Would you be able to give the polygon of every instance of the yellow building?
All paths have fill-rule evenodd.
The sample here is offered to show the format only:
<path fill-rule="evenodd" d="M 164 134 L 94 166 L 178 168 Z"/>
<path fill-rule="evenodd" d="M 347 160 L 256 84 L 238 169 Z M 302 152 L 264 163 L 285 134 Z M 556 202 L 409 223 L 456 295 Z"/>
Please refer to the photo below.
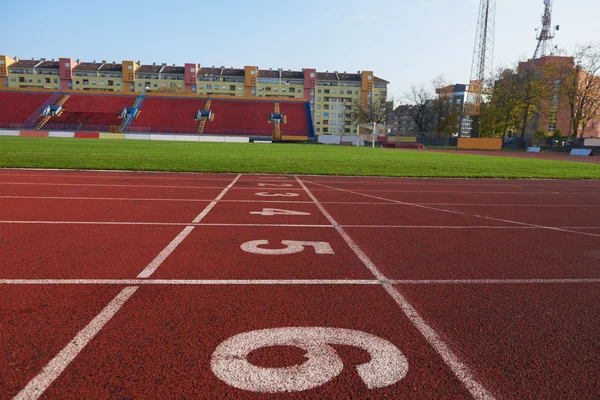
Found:
<path fill-rule="evenodd" d="M 48 61 L 44 59 L 21 60 L 16 57 L 0 56 L 0 89 L 30 89 L 98 91 L 102 92 L 149 93 L 155 92 L 184 93 L 206 97 L 212 96 L 294 98 L 304 99 L 310 103 L 316 134 L 356 134 L 356 127 L 352 120 L 352 109 L 360 104 L 363 108 L 373 99 L 386 99 L 388 82 L 375 76 L 372 71 L 363 71 L 355 74 L 334 72 L 318 72 L 314 69 L 304 69 L 300 71 L 277 69 L 260 69 L 255 66 L 247 66 L 242 69 L 219 67 L 205 67 L 188 62 L 182 66 L 162 64 L 142 65 L 139 61 L 105 62 L 82 62 L 68 58 Z"/>

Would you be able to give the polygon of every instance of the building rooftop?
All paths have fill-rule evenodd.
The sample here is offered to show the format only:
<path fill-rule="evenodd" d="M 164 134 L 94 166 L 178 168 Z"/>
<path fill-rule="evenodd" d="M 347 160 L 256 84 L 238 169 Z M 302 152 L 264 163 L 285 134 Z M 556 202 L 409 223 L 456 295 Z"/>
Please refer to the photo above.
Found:
<path fill-rule="evenodd" d="M 340 81 L 350 81 L 361 82 L 361 77 L 359 74 L 355 74 L 339 73 L 338 76 Z"/>
<path fill-rule="evenodd" d="M 317 72 L 316 75 L 316 79 L 318 80 L 333 81 L 337 81 L 338 79 L 335 73 L 325 72 Z"/>
<path fill-rule="evenodd" d="M 279 78 L 279 70 L 261 70 L 259 69 L 258 73 L 258 77 L 263 78 Z"/>
<path fill-rule="evenodd" d="M 282 78 L 287 79 L 304 79 L 304 73 L 300 71 L 282 71 L 281 76 Z"/>
<path fill-rule="evenodd" d="M 107 63 L 101 67 L 100 68 L 99 70 L 101 71 L 120 72 L 122 71 L 122 64 L 112 63 Z"/>
<path fill-rule="evenodd" d="M 73 71 L 97 71 L 101 67 L 103 63 L 87 62 L 83 62 L 73 68 Z"/>
<path fill-rule="evenodd" d="M 378 77 L 374 77 L 374 83 L 380 83 L 389 84 L 390 82 Z"/>
<path fill-rule="evenodd" d="M 244 77 L 245 75 L 245 71 L 244 69 L 227 68 L 223 69 L 222 68 L 221 74 L 222 76 L 235 77 Z"/>
<path fill-rule="evenodd" d="M 51 69 L 58 70 L 59 68 L 59 62 L 57 61 L 45 61 L 36 67 L 38 69 Z"/>
<path fill-rule="evenodd" d="M 198 69 L 198 76 L 219 76 L 220 74 L 221 69 L 219 68 L 203 68 L 205 67 Z"/>
<path fill-rule="evenodd" d="M 9 68 L 32 68 L 42 60 L 20 60 L 16 62 L 9 66 Z"/>
<path fill-rule="evenodd" d="M 141 65 L 136 71 L 136 73 L 149 73 L 158 74 L 162 67 L 162 65 Z"/>
<path fill-rule="evenodd" d="M 162 69 L 162 73 L 171 74 L 178 74 L 183 75 L 185 71 L 185 68 L 182 66 L 165 66 L 163 70 Z"/>

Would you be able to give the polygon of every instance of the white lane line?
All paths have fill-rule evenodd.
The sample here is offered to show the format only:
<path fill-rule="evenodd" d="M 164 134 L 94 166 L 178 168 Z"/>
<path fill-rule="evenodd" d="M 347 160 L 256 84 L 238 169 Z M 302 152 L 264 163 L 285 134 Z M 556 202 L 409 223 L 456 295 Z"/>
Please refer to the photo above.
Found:
<path fill-rule="evenodd" d="M 259 279 L 181 279 L 0 279 L 0 285 L 109 285 L 164 286 L 225 285 L 384 285 L 388 284 L 397 285 L 530 285 L 563 284 L 600 284 L 600 278 L 590 278 L 576 279 L 566 278 L 564 279 L 433 279 L 423 279 L 382 280 L 370 279 L 285 279 L 281 280 Z"/>
<path fill-rule="evenodd" d="M 247 279 L 202 280 L 152 279 L 31 279 L 0 279 L 0 284 L 5 285 L 378 285 L 383 283 L 377 280 L 343 280 L 303 279 L 273 280 L 265 279 Z"/>
<path fill-rule="evenodd" d="M 216 198 L 191 222 L 197 223 L 201 221 L 214 207 L 224 196 L 233 186 L 239 179 L 242 175 L 238 175 Z"/>
<path fill-rule="evenodd" d="M 160 266 L 166 259 L 179 245 L 193 230 L 195 226 L 186 226 L 152 261 L 151 261 L 137 277 L 140 278 L 149 278 Z"/>
<path fill-rule="evenodd" d="M 63 196 L 0 196 L 0 199 L 27 199 L 38 200 L 36 199 L 45 200 L 78 200 L 85 201 L 94 200 L 117 201 L 164 201 L 187 202 L 210 202 L 212 199 L 196 199 L 174 198 L 125 198 L 103 197 L 85 197 Z"/>
<path fill-rule="evenodd" d="M 22 185 L 45 186 L 74 186 L 97 187 L 125 187 L 148 188 L 165 188 L 188 189 L 222 189 L 222 186 L 192 186 L 184 185 L 186 186 L 172 185 L 150 185 L 128 184 L 101 184 L 79 183 L 60 183 L 38 182 L 0 182 L 0 185 Z"/>
<path fill-rule="evenodd" d="M 21 196 L 3 195 L 0 199 L 25 199 L 58 200 L 94 200 L 117 201 L 134 201 L 183 202 L 211 202 L 213 199 L 179 198 L 130 198 L 96 197 L 52 196 Z M 600 204 L 523 204 L 501 203 L 421 203 L 415 202 L 414 205 L 443 206 L 462 206 L 485 207 L 560 207 L 558 208 L 571 207 L 599 208 Z M 321 201 L 321 204 L 360 205 L 386 205 L 390 206 L 397 205 L 405 205 L 401 203 L 391 203 L 388 201 L 359 202 L 329 201 Z M 274 200 L 222 200 L 219 202 L 244 203 L 280 203 L 280 201 Z M 286 201 L 286 203 L 295 204 L 313 204 L 313 201 Z"/>
<path fill-rule="evenodd" d="M 208 186 L 154 185 L 124 184 L 101 184 L 79 183 L 61 183 L 39 182 L 0 182 L 0 185 L 59 186 L 73 186 L 96 187 L 126 187 L 149 188 L 164 188 L 187 189 L 222 189 L 222 186 Z M 545 193 L 535 192 L 530 192 L 482 191 L 466 191 L 462 192 L 458 191 L 412 190 L 393 190 L 371 189 L 361 189 L 360 192 L 399 193 L 438 193 L 475 194 L 499 194 L 532 195 L 547 195 L 551 194 L 562 195 L 566 194 L 571 195 L 600 195 L 600 192 L 588 193 L 558 193 L 549 192 Z M 344 189 L 337 188 L 314 182 L 308 182 L 317 185 L 324 186 L 324 189 L 313 189 L 317 191 L 335 191 Z M 269 188 L 269 190 L 278 190 L 299 191 L 303 189 L 291 188 Z M 235 190 L 256 190 L 256 187 L 240 187 Z"/>
<path fill-rule="evenodd" d="M 134 286 L 124 288 L 109 304 L 80 331 L 75 336 L 42 370 L 39 374 L 30 381 L 14 398 L 16 400 L 30 400 L 39 398 L 43 393 L 68 366 L 85 347 L 100 331 L 122 307 L 138 288 Z"/>
<path fill-rule="evenodd" d="M 138 276 L 138 278 L 149 278 L 158 268 L 164 261 L 179 245 L 193 230 L 195 226 L 191 225 L 185 227 L 156 257 L 155 259 L 150 262 Z M 213 208 L 217 203 L 239 179 L 242 175 L 238 175 L 227 187 L 223 189 L 219 195 L 209 204 L 205 208 L 200 214 L 194 218 L 193 223 L 199 223 Z"/>
<path fill-rule="evenodd" d="M 600 235 L 596 234 L 567 229 L 563 228 L 540 225 L 505 219 L 479 215 L 470 214 L 466 212 L 448 209 L 433 207 L 425 205 L 389 199 L 381 197 L 344 189 L 337 189 L 337 190 L 350 193 L 381 200 L 385 200 L 394 203 L 442 212 L 455 214 L 472 217 L 520 225 L 570 233 L 587 236 L 600 237 Z M 319 184 L 316 185 L 324 186 L 331 188 L 330 186 Z M 300 183 L 303 184 L 303 182 L 297 178 Z"/>
<path fill-rule="evenodd" d="M 74 337 L 72 341 L 47 364 L 39 375 L 32 379 L 22 391 L 17 395 L 16 399 L 23 400 L 37 399 L 68 366 L 71 362 L 100 331 L 105 324 L 109 321 L 135 292 L 139 286 L 131 286 L 124 289 L 81 331 Z M 138 278 L 146 278 L 152 275 L 163 262 L 195 227 L 187 226 L 159 254 L 138 276 Z M 242 175 L 237 175 L 235 179 L 220 193 L 217 199 L 221 198 L 237 181 Z M 206 209 L 210 211 L 216 202 L 212 202 L 194 219 L 199 221 L 206 215 Z"/>
<path fill-rule="evenodd" d="M 96 200 L 119 201 L 159 201 L 196 202 L 210 202 L 214 199 L 197 199 L 175 198 L 123 198 L 101 197 L 77 197 L 55 196 L 0 196 L 0 199 L 33 199 L 78 200 Z M 222 200 L 219 202 L 244 203 L 279 203 L 282 201 L 272 200 L 262 200 L 258 199 L 254 200 Z M 288 201 L 285 203 L 298 204 L 314 204 L 310 201 Z M 341 204 L 354 204 L 356 203 L 335 202 Z M 364 204 L 375 204 L 373 203 L 365 202 Z M 390 204 L 388 203 L 378 203 L 381 204 Z"/>
<path fill-rule="evenodd" d="M 241 223 L 202 223 L 152 222 L 132 222 L 124 221 L 120 222 L 112 221 L 107 222 L 103 221 L 30 221 L 20 220 L 16 221 L 8 220 L 0 220 L 0 224 L 38 224 L 61 225 L 117 225 L 152 226 L 186 226 L 188 227 L 205 226 L 241 227 L 293 227 L 316 228 L 333 228 L 328 224 L 263 224 L 251 223 L 247 224 Z M 376 228 L 380 226 L 372 226 Z"/>
<path fill-rule="evenodd" d="M 493 397 L 475 378 L 469 370 L 443 341 L 439 336 L 401 294 L 391 284 L 385 284 L 384 288 L 396 302 L 407 317 L 442 358 L 455 375 L 467 389 L 475 399 L 493 399 Z M 336 229 L 356 255 L 378 280 L 388 280 L 362 250 L 319 202 L 318 200 L 297 176 L 296 179 L 323 214 Z"/>

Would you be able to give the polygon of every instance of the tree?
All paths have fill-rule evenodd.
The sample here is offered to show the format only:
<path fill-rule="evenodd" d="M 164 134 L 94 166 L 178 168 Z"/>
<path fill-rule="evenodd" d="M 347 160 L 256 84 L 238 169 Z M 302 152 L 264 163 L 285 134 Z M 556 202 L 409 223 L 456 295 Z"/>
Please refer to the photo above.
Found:
<path fill-rule="evenodd" d="M 572 130 L 572 134 L 575 138 L 583 136 L 587 127 L 590 122 L 600 116 L 600 43 L 592 43 L 584 45 L 578 45 L 574 53 L 575 68 L 561 68 L 561 80 L 560 91 L 568 100 L 570 111 L 570 117 Z"/>
<path fill-rule="evenodd" d="M 431 104 L 433 97 L 431 93 L 423 86 L 417 87 L 413 85 L 410 90 L 405 96 L 405 99 L 409 102 L 410 106 L 409 112 L 411 117 L 414 121 L 419 132 L 427 132 L 431 124 L 433 117 L 431 110 Z"/>
<path fill-rule="evenodd" d="M 442 75 L 440 75 L 431 81 L 437 97 L 432 101 L 435 124 L 433 129 L 438 132 L 450 135 L 458 131 L 459 113 L 455 105 L 453 95 L 453 85 Z"/>
<path fill-rule="evenodd" d="M 518 75 L 515 72 L 517 65 L 514 69 L 503 67 L 499 68 L 493 78 L 494 82 L 488 86 L 492 88 L 488 101 L 482 104 L 481 110 L 480 127 L 480 136 L 485 137 L 500 137 L 505 138 L 509 132 L 516 132 L 520 113 L 518 110 L 521 100 Z"/>
<path fill-rule="evenodd" d="M 378 125 L 386 123 L 388 119 L 389 107 L 385 97 L 381 97 L 374 100 L 368 99 L 361 104 L 357 103 L 355 105 L 352 112 L 352 118 L 355 123 L 363 124 L 375 122 Z"/>

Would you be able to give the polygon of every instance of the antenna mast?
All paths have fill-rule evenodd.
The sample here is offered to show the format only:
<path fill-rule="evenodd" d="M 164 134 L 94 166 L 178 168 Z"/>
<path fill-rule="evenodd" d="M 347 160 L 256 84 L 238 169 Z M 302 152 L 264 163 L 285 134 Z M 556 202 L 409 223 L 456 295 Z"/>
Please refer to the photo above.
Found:
<path fill-rule="evenodd" d="M 461 131 L 461 136 L 470 136 L 472 129 L 472 116 L 476 116 L 480 114 L 482 98 L 485 91 L 485 85 L 490 84 L 493 73 L 493 66 L 495 23 L 495 18 L 496 0 L 480 0 L 479 13 L 472 62 L 470 81 L 465 108 L 465 117 L 462 122 Z"/>
<path fill-rule="evenodd" d="M 536 48 L 533 59 L 541 58 L 551 54 L 553 49 L 552 42 L 553 37 L 554 39 L 555 29 L 559 30 L 559 27 L 554 28 L 551 21 L 552 13 L 552 4 L 553 0 L 544 0 L 545 9 L 544 13 L 542 17 L 542 26 L 540 34 L 537 38 L 538 42 Z"/>

